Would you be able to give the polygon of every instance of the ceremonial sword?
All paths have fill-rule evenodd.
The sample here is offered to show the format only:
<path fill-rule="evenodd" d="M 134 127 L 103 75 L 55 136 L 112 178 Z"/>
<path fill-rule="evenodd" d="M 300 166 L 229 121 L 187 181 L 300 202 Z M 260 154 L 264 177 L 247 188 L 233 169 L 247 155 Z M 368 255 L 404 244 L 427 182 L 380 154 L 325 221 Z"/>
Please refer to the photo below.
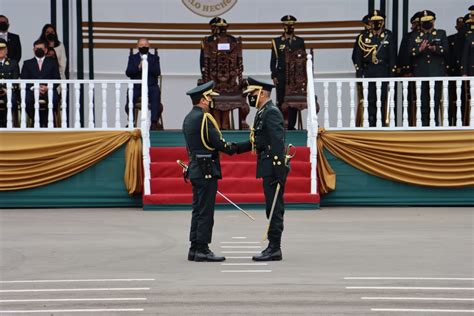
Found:
<path fill-rule="evenodd" d="M 251 215 L 236 204 L 226 196 L 224 194 L 217 190 L 217 194 L 218 194 L 244 214 L 253 221 L 255 221 L 255 220 Z M 188 169 L 188 165 L 186 165 L 183 161 L 179 160 L 177 160 L 177 162 L 186 172 Z"/>
<path fill-rule="evenodd" d="M 263 241 L 266 241 L 268 238 L 268 234 L 276 203 L 281 187 L 280 183 L 278 183 L 276 188 L 275 193 L 273 200 L 268 222 L 263 238 Z M 291 159 L 295 156 L 296 152 L 295 150 L 295 153 L 291 155 L 290 152 L 292 148 L 294 148 L 293 144 L 289 144 L 286 151 L 285 156 L 285 166 L 288 166 L 287 165 Z"/>

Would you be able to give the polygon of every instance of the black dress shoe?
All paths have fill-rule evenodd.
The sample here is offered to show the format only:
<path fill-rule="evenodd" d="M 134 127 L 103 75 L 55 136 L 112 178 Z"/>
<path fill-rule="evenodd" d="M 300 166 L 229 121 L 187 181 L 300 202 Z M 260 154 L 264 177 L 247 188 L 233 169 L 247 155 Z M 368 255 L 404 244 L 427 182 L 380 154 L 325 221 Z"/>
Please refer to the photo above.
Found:
<path fill-rule="evenodd" d="M 278 261 L 282 260 L 282 253 L 280 248 L 270 248 L 270 247 L 266 249 L 259 255 L 251 257 L 253 261 Z"/>
<path fill-rule="evenodd" d="M 215 254 L 208 248 L 206 249 L 199 249 L 195 251 L 194 261 L 199 262 L 220 262 L 225 260 L 225 257 L 221 256 L 215 256 Z"/>
<path fill-rule="evenodd" d="M 190 247 L 188 254 L 188 260 L 190 261 L 194 261 L 195 253 L 195 249 L 191 248 Z"/>

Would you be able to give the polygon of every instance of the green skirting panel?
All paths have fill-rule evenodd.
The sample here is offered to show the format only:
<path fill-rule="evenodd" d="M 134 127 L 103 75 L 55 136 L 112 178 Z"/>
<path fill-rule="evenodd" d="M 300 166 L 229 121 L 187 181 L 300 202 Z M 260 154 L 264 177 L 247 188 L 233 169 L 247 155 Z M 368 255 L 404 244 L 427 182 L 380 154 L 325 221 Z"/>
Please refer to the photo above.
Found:
<path fill-rule="evenodd" d="M 64 207 L 141 207 L 142 203 L 141 195 L 130 197 L 127 192 L 123 181 L 125 166 L 125 145 L 103 160 L 91 167 L 69 178 L 44 186 L 36 188 L 12 191 L 0 191 L 0 208 L 49 208 L 53 207 L 57 208 Z"/>
<path fill-rule="evenodd" d="M 474 206 L 474 187 L 458 188 L 433 188 L 407 184 L 392 181 L 380 178 L 363 172 L 355 168 L 325 151 L 328 161 L 336 174 L 336 190 L 321 196 L 321 206 L 338 205 L 386 205 L 419 206 L 423 205 L 430 206 L 444 206 L 448 205 L 459 206 Z"/>
<path fill-rule="evenodd" d="M 154 131 L 150 132 L 150 143 L 152 147 L 184 147 L 185 143 L 183 134 L 181 130 L 177 131 Z M 297 131 L 288 131 L 286 134 L 286 144 L 292 144 L 295 146 L 307 146 L 307 133 L 305 130 Z M 245 141 L 249 139 L 249 131 L 223 131 L 223 136 L 227 141 L 232 142 L 240 142 Z"/>

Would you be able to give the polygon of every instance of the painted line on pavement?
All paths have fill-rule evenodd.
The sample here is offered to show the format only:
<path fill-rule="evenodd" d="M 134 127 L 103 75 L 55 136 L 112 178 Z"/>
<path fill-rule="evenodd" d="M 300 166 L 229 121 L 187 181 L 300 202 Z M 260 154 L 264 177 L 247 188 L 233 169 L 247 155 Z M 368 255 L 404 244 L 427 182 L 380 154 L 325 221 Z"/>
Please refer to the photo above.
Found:
<path fill-rule="evenodd" d="M 268 273 L 273 271 L 271 270 L 221 270 L 221 272 L 226 273 Z"/>
<path fill-rule="evenodd" d="M 436 277 L 344 277 L 345 280 L 443 280 L 464 281 L 474 281 L 474 278 L 456 278 Z"/>
<path fill-rule="evenodd" d="M 10 293 L 31 292 L 63 292 L 84 291 L 133 291 L 150 290 L 149 286 L 143 288 L 81 288 L 59 289 L 30 289 L 8 290 L 0 290 L 0 293 Z"/>
<path fill-rule="evenodd" d="M 127 309 L 123 308 L 125 309 L 75 309 L 53 310 L 0 310 L 0 314 L 5 313 L 11 314 L 18 313 L 64 313 L 69 312 L 67 313 L 82 312 L 137 312 L 144 311 L 144 309 L 142 308 L 133 308 Z"/>
<path fill-rule="evenodd" d="M 349 287 L 346 287 L 346 289 L 362 289 L 389 290 L 463 290 L 470 291 L 474 290 L 474 288 L 470 287 L 469 288 L 449 287 L 390 287 L 370 286 L 353 286 Z"/>
<path fill-rule="evenodd" d="M 447 313 L 474 313 L 474 310 L 460 310 L 440 309 L 400 309 L 380 308 L 372 308 L 371 311 L 386 312 L 422 312 L 426 313 L 426 312 Z"/>
<path fill-rule="evenodd" d="M 154 281 L 156 280 L 151 278 L 147 278 L 145 279 L 83 279 L 61 280 L 18 280 L 0 281 L 0 283 L 6 284 L 11 283 L 49 283 L 70 282 L 122 282 L 143 281 Z"/>
<path fill-rule="evenodd" d="M 66 298 L 62 299 L 16 299 L 4 300 L 0 300 L 0 303 L 5 303 L 26 302 L 58 302 L 79 301 L 145 301 L 148 299 L 146 298 Z"/>
<path fill-rule="evenodd" d="M 362 300 L 411 300 L 432 301 L 474 301 L 474 298 L 454 298 L 434 297 L 361 297 Z"/>
<path fill-rule="evenodd" d="M 265 266 L 269 264 L 267 263 L 223 263 L 220 265 L 227 266 Z"/>

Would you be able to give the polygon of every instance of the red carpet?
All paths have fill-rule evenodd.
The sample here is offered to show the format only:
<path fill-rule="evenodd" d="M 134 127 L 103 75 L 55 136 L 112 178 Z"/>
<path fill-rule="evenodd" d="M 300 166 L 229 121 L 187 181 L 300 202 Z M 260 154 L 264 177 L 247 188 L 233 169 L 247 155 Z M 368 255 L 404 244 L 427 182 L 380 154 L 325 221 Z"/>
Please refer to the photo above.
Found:
<path fill-rule="evenodd" d="M 150 151 L 151 161 L 151 194 L 144 196 L 144 204 L 148 205 L 161 204 L 192 204 L 192 188 L 190 183 L 185 183 L 182 176 L 182 169 L 175 161 L 179 159 L 187 163 L 188 159 L 186 149 L 182 147 L 152 147 Z M 223 179 L 219 181 L 218 189 L 236 203 L 249 204 L 260 204 L 264 203 L 262 180 L 255 178 L 256 172 L 256 156 L 250 153 L 230 156 L 221 154 L 221 164 L 223 175 Z M 311 166 L 309 160 L 309 148 L 303 147 L 296 147 L 296 154 L 291 163 L 291 171 L 287 180 L 284 197 L 285 203 L 314 204 L 319 204 L 319 194 L 310 194 L 310 176 Z M 218 194 L 216 198 L 218 204 L 229 204 Z"/>

